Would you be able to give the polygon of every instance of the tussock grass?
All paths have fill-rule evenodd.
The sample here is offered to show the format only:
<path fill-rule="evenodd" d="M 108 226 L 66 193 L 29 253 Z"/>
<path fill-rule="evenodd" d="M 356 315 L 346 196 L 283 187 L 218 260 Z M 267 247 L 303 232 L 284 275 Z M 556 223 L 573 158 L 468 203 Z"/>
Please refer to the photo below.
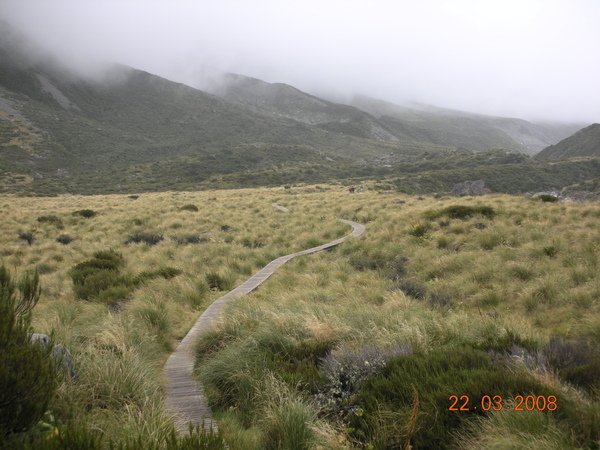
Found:
<path fill-rule="evenodd" d="M 423 441 L 427 414 L 436 414 L 443 423 L 446 410 L 432 408 L 430 393 L 402 385 L 407 397 L 402 403 L 357 410 L 357 399 L 378 382 L 390 382 L 379 370 L 360 382 L 352 394 L 335 404 L 341 413 L 332 414 L 317 399 L 328 388 L 324 360 L 343 351 L 358 355 L 364 347 L 381 350 L 410 347 L 426 368 L 439 352 L 464 347 L 478 354 L 493 351 L 506 365 L 486 366 L 492 377 L 515 375 L 564 398 L 565 414 L 492 414 L 437 429 L 453 430 L 447 442 L 468 448 L 506 442 L 519 445 L 525 441 L 564 448 L 591 447 L 598 434 L 598 404 L 593 375 L 595 361 L 553 368 L 542 358 L 552 336 L 597 347 L 600 343 L 600 303 L 598 206 L 593 204 L 545 203 L 505 195 L 480 198 L 416 198 L 389 192 L 348 195 L 339 185 L 320 189 L 297 186 L 290 188 L 145 194 L 133 202 L 125 196 L 30 198 L 11 197 L 6 203 L 0 243 L 2 262 L 20 272 L 45 265 L 54 271 L 40 274 L 43 294 L 34 314 L 35 331 L 50 332 L 71 351 L 82 381 L 80 385 L 62 384 L 49 408 L 61 423 L 80 422 L 120 442 L 138 433 L 157 443 L 168 432 L 170 419 L 162 404 L 160 369 L 176 339 L 181 339 L 199 314 L 210 302 L 276 257 L 345 235 L 349 229 L 337 217 L 366 221 L 368 233 L 333 250 L 290 261 L 255 292 L 227 307 L 226 317 L 199 344 L 197 369 L 231 449 L 289 447 L 285 436 L 296 436 L 301 448 L 339 448 Z M 99 303 L 77 301 L 69 269 L 110 247 L 123 256 L 122 274 L 137 282 L 117 311 Z M 181 237 L 211 235 L 202 245 L 182 245 L 170 238 L 157 245 L 124 245 L 123 237 L 147 231 Z M 430 211 L 452 211 L 457 204 L 471 208 L 490 207 L 495 212 L 429 217 Z M 55 215 L 63 220 L 64 230 L 36 221 L 40 215 Z M 81 220 L 70 212 L 87 208 L 99 213 L 91 220 Z M 33 246 L 25 245 L 16 238 L 24 229 L 36 234 Z M 291 213 L 279 215 L 270 205 L 283 200 Z M 199 214 L 184 213 L 175 205 L 198 204 Z M 59 233 L 78 237 L 67 246 L 56 243 Z M 427 380 L 428 372 L 417 363 L 414 380 Z M 413 223 L 426 224 L 426 233 L 409 234 Z M 357 433 L 349 430 L 351 416 Z M 117 386 L 106 385 L 109 376 Z"/>

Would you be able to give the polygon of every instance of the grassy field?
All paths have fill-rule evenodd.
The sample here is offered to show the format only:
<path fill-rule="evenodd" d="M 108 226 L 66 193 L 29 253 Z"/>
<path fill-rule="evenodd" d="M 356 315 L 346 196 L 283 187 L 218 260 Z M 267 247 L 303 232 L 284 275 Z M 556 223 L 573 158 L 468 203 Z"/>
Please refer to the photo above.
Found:
<path fill-rule="evenodd" d="M 147 193 L 135 199 L 126 195 L 38 198 L 2 196 L 1 262 L 15 275 L 37 267 L 43 291 L 32 317 L 35 332 L 51 333 L 72 352 L 78 377 L 76 382 L 61 382 L 43 421 L 53 426 L 73 424 L 118 442 L 137 435 L 150 447 L 170 433 L 171 419 L 164 408 L 160 371 L 170 351 L 205 307 L 275 257 L 335 239 L 349 231 L 337 218 L 353 219 L 368 226 L 363 238 L 349 240 L 335 250 L 292 260 L 255 292 L 233 304 L 216 330 L 203 336 L 198 345 L 197 373 L 206 390 L 224 437 L 231 449 L 272 448 L 465 448 L 598 448 L 600 437 L 600 361 L 597 350 L 600 339 L 600 237 L 598 204 L 546 203 L 536 199 L 496 195 L 476 198 L 414 197 L 391 192 L 376 193 L 367 182 L 367 192 L 352 195 L 335 185 L 220 191 Z M 556 405 L 555 411 L 517 411 L 519 395 L 534 395 L 539 404 Z M 469 395 L 471 411 L 448 411 L 451 396 Z M 483 396 L 502 396 L 502 410 L 482 412 Z M 112 264 L 110 274 L 85 271 L 100 263 Z M 272 209 L 273 201 L 290 208 L 289 214 Z"/>

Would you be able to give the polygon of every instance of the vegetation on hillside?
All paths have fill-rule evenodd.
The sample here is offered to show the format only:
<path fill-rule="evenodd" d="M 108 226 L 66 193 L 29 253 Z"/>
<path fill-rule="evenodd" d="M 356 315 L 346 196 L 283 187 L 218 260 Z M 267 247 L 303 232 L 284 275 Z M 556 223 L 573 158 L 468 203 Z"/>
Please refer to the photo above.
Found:
<path fill-rule="evenodd" d="M 554 145 L 549 146 L 536 155 L 536 158 L 540 160 L 553 160 L 573 158 L 587 158 L 591 157 L 596 158 L 600 157 L 600 124 L 596 123 L 584 128 Z"/>
<path fill-rule="evenodd" d="M 429 108 L 383 107 L 375 101 L 358 107 L 333 103 L 280 84 L 271 84 L 238 76 L 217 96 L 128 67 L 114 66 L 95 79 L 72 72 L 50 57 L 30 60 L 20 47 L 36 47 L 4 23 L 0 44 L 0 192 L 42 195 L 67 193 L 94 194 L 175 190 L 194 190 L 199 188 L 269 186 L 302 182 L 327 182 L 343 179 L 417 173 L 425 178 L 437 178 L 437 170 L 458 170 L 472 166 L 474 176 L 488 167 L 503 163 L 516 165 L 498 169 L 512 178 L 520 179 L 520 173 L 533 170 L 537 177 L 550 184 L 543 173 L 553 173 L 551 166 L 532 162 L 516 155 L 487 154 L 490 150 L 501 148 L 517 151 L 533 142 L 554 142 L 565 135 L 565 127 L 536 125 L 521 120 L 496 118 Z M 556 187 L 587 181 L 588 170 L 581 174 L 562 165 Z M 408 192 L 430 192 L 443 189 L 448 182 L 418 186 L 410 179 L 402 189 Z M 496 182 L 499 191 L 536 190 L 532 183 L 507 184 L 512 190 Z"/>

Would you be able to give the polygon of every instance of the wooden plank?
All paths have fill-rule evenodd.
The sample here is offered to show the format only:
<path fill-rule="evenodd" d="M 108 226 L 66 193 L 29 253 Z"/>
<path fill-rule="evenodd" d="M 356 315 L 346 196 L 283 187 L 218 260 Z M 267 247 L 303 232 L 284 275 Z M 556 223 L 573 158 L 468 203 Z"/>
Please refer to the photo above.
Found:
<path fill-rule="evenodd" d="M 201 385 L 195 381 L 193 372 L 195 361 L 194 347 L 200 335 L 214 327 L 227 304 L 252 291 L 266 281 L 277 269 L 290 260 L 298 256 L 306 255 L 329 249 L 342 243 L 348 236 L 292 254 L 282 256 L 272 261 L 259 271 L 236 288 L 214 301 L 197 320 L 184 338 L 169 357 L 163 369 L 163 375 L 166 394 L 166 407 L 174 415 L 176 428 L 179 433 L 185 433 L 189 431 L 189 424 L 202 426 L 206 430 L 212 429 L 217 431 L 217 425 L 213 418 Z M 352 221 L 339 219 L 344 223 L 352 227 L 352 231 L 349 236 L 358 237 L 364 233 L 365 229 L 364 225 Z"/>

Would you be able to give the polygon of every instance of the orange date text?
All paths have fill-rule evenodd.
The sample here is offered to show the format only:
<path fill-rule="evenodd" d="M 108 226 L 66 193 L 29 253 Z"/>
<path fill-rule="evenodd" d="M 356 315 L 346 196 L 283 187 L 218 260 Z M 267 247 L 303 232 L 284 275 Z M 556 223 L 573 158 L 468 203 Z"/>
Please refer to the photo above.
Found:
<path fill-rule="evenodd" d="M 494 411 L 498 411 L 507 408 L 517 411 L 556 411 L 558 407 L 557 397 L 553 395 L 519 395 L 509 398 L 505 398 L 500 395 L 484 395 L 480 398 L 472 399 L 467 395 L 450 395 L 448 399 L 449 403 L 448 410 L 457 412 Z M 508 403 L 507 400 L 513 400 Z"/>

